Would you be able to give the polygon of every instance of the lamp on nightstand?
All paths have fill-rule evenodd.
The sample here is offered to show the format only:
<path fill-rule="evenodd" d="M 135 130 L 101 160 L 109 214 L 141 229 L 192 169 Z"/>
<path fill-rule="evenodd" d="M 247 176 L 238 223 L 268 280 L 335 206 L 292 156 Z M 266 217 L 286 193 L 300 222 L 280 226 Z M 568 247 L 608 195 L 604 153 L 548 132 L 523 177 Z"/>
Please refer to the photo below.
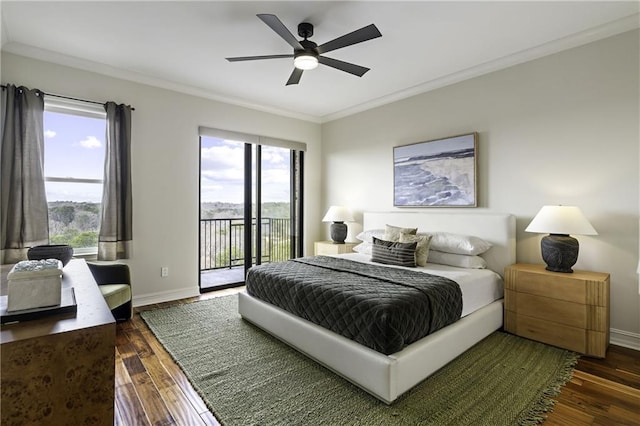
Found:
<path fill-rule="evenodd" d="M 541 241 L 541 249 L 543 259 L 547 265 L 546 269 L 555 272 L 573 273 L 572 267 L 577 261 L 579 249 L 579 241 L 568 234 L 581 235 L 596 235 L 598 234 L 577 206 L 543 206 L 525 230 L 526 232 L 549 233 Z"/>
<path fill-rule="evenodd" d="M 324 222 L 332 222 L 330 229 L 330 235 L 335 244 L 344 244 L 347 234 L 347 225 L 343 222 L 354 221 L 352 213 L 348 208 L 341 206 L 331 206 L 322 220 Z"/>

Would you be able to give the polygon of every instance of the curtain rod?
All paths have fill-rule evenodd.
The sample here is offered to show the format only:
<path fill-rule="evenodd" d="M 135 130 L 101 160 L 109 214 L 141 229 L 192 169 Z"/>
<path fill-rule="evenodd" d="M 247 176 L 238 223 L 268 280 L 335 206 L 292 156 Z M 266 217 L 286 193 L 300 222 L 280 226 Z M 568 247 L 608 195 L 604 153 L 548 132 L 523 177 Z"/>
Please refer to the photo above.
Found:
<path fill-rule="evenodd" d="M 61 98 L 71 100 L 85 102 L 101 105 L 104 105 L 104 102 L 89 100 L 72 97 L 61 95 L 48 93 L 41 91 L 44 95 L 49 96 Z M 7 86 L 5 85 L 1 85 L 0 87 L 4 90 L 5 90 Z M 135 107 L 131 107 L 131 111 L 135 111 Z"/>

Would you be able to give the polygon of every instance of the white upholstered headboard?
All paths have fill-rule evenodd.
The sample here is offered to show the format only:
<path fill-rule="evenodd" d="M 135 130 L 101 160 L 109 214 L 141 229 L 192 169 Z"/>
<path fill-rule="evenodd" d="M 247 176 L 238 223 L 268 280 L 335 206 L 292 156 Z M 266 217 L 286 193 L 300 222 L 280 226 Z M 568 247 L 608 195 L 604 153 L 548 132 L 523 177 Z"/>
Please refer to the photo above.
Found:
<path fill-rule="evenodd" d="M 482 213 L 401 212 L 363 212 L 363 230 L 378 229 L 384 229 L 386 224 L 405 227 L 417 227 L 419 232 L 448 232 L 479 237 L 493 244 L 491 249 L 482 255 L 487 262 L 489 268 L 503 276 L 505 267 L 516 262 L 516 240 L 515 217 L 508 214 Z"/>

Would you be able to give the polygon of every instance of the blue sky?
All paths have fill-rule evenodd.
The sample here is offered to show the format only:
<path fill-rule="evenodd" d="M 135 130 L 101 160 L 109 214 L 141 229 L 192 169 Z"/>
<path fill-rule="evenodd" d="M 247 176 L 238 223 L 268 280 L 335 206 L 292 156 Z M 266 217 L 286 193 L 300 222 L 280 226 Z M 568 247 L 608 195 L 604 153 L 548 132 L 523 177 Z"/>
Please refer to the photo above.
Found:
<path fill-rule="evenodd" d="M 44 118 L 45 153 L 45 177 L 69 177 L 95 179 L 102 179 L 105 153 L 105 120 L 74 115 L 56 113 L 45 111 Z M 201 143 L 201 202 L 218 202 L 243 203 L 244 174 L 243 170 L 244 152 L 244 143 L 204 137 Z M 290 197 L 290 152 L 286 149 L 267 146 L 262 147 L 263 202 L 288 202 Z M 102 192 L 101 185 L 91 184 L 46 182 L 47 201 L 76 201 L 101 202 Z"/>
<path fill-rule="evenodd" d="M 44 118 L 45 163 L 44 167 L 45 177 L 67 177 L 97 179 L 103 179 L 105 151 L 105 120 L 74 115 L 56 113 L 45 111 Z M 102 192 L 101 185 L 88 184 L 46 182 L 47 201 L 82 201 L 101 202 Z"/>
<path fill-rule="evenodd" d="M 202 137 L 201 146 L 201 201 L 206 202 L 223 201 L 221 202 L 243 203 L 244 171 L 243 167 L 244 157 L 244 143 L 208 137 Z M 262 146 L 262 202 L 288 202 L 290 198 L 290 151 L 286 149 L 267 146 Z M 254 169 L 255 167 L 255 154 L 254 156 Z"/>

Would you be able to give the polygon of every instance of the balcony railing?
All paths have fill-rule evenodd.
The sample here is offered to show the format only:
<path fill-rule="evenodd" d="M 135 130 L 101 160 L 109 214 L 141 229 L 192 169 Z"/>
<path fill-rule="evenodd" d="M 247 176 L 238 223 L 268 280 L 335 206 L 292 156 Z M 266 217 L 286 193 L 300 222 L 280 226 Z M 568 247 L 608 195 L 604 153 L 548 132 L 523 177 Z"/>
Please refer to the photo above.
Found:
<path fill-rule="evenodd" d="M 235 267 L 244 265 L 244 220 L 240 218 L 221 218 L 217 219 L 200 219 L 201 254 L 200 268 L 201 271 Z M 260 257 L 261 263 L 283 261 L 290 258 L 290 219 L 261 218 L 261 250 Z M 253 257 L 252 262 L 256 264 L 256 248 L 254 240 L 252 249 Z M 256 220 L 255 217 L 252 221 L 252 235 L 256 236 Z"/>

